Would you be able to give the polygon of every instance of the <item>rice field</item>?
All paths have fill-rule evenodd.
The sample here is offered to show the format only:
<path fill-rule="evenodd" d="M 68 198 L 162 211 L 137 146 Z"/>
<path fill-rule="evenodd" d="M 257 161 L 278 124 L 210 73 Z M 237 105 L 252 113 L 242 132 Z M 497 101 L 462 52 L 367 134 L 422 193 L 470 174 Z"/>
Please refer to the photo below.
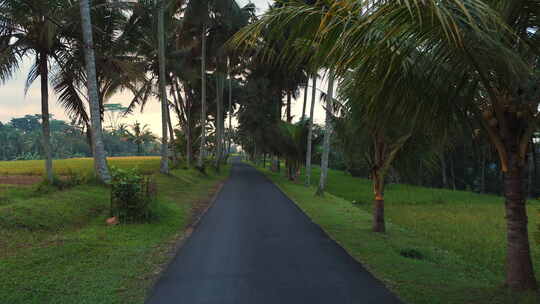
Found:
<path fill-rule="evenodd" d="M 26 160 L 24 161 L 0 161 L 0 176 L 43 176 L 45 172 L 44 164 L 44 160 Z M 130 157 L 111 157 L 107 159 L 110 166 L 121 168 L 131 168 L 136 167 L 144 173 L 151 173 L 157 171 L 159 168 L 160 157 L 152 156 L 134 156 Z M 74 173 L 79 174 L 89 174 L 93 172 L 93 158 L 74 158 L 70 159 L 53 160 L 53 169 L 56 176 L 67 175 Z"/>

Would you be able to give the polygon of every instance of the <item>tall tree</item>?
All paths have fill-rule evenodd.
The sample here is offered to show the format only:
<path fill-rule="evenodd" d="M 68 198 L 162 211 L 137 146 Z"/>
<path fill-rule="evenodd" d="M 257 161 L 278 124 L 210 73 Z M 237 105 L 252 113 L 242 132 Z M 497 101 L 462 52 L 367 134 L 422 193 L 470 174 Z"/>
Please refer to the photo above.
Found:
<path fill-rule="evenodd" d="M 80 0 L 80 9 L 82 29 L 85 46 L 85 55 L 88 93 L 90 107 L 91 121 L 91 133 L 94 162 L 96 173 L 100 180 L 105 183 L 110 183 L 111 177 L 108 168 L 103 140 L 101 120 L 101 112 L 98 91 L 96 72 L 94 48 L 93 35 L 89 0 Z"/>
<path fill-rule="evenodd" d="M 200 146 L 198 162 L 198 166 L 201 171 L 204 167 L 204 158 L 206 153 L 205 149 L 206 141 L 206 88 L 206 46 L 207 24 L 202 24 L 201 39 L 202 48 L 201 55 L 201 125 L 202 131 L 200 139 Z"/>
<path fill-rule="evenodd" d="M 329 73 L 328 84 L 328 89 L 325 97 L 326 101 L 326 107 L 325 111 L 326 115 L 325 122 L 325 131 L 323 145 L 323 152 L 321 162 L 321 171 L 319 185 L 316 193 L 320 196 L 324 195 L 328 171 L 328 162 L 330 150 L 330 141 L 333 130 L 332 123 L 333 100 L 334 98 L 334 82 L 335 78 L 334 73 L 331 69 Z"/>
<path fill-rule="evenodd" d="M 69 18 L 72 7 L 67 5 L 62 0 L 30 0 L 26 1 L 10 0 L 0 1 L 0 55 L 0 81 L 4 82 L 11 78 L 19 69 L 19 65 L 25 57 L 35 58 L 27 78 L 25 92 L 39 76 L 41 85 L 42 133 L 42 142 L 45 159 L 46 178 L 49 182 L 53 182 L 53 174 L 52 151 L 50 141 L 49 84 L 49 65 L 68 52 L 69 47 L 62 38 L 66 36 L 65 28 L 60 23 Z"/>
<path fill-rule="evenodd" d="M 311 181 L 311 174 L 312 152 L 312 148 L 313 128 L 314 112 L 316 97 L 316 87 L 317 75 L 318 74 L 314 73 L 312 83 L 312 94 L 310 112 L 308 130 L 307 144 L 306 161 L 306 185 L 310 187 Z"/>
<path fill-rule="evenodd" d="M 166 68 L 165 45 L 165 4 L 163 0 L 156 0 L 157 17 L 158 17 L 157 23 L 158 47 L 159 77 L 159 94 L 161 102 L 162 128 L 162 138 L 160 172 L 165 174 L 169 174 L 169 167 L 168 156 L 169 152 L 168 143 L 168 133 L 169 111 L 169 107 L 167 98 L 166 83 Z"/>

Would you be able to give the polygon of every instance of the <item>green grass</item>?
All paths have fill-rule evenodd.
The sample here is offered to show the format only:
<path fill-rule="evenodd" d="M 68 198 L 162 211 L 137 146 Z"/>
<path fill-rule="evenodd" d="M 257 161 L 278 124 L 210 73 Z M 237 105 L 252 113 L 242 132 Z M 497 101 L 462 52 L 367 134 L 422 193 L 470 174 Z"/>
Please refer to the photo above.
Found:
<path fill-rule="evenodd" d="M 287 181 L 282 175 L 262 170 L 281 188 L 318 224 L 353 256 L 362 263 L 407 303 L 539 303 L 540 299 L 537 294 L 518 295 L 509 293 L 501 286 L 504 279 L 505 233 L 504 205 L 501 197 L 458 191 L 425 188 L 405 185 L 388 185 L 386 192 L 386 215 L 389 222 L 387 234 L 371 233 L 371 212 L 372 191 L 370 181 L 353 177 L 341 171 L 330 170 L 327 189 L 329 193 L 323 198 L 314 197 L 314 189 Z M 528 205 L 531 239 L 539 221 L 538 210 L 540 206 L 539 201 L 530 201 Z M 540 269 L 540 247 L 534 241 L 532 245 L 534 269 Z M 425 257 L 421 260 L 404 257 L 399 252 L 411 250 L 419 252 Z M 318 182 L 319 170 L 315 167 L 311 181 Z"/>
<path fill-rule="evenodd" d="M 5 175 L 44 175 L 44 160 L 30 160 L 26 161 L 0 161 L 0 176 Z M 136 167 L 144 173 L 151 173 L 159 169 L 159 165 L 160 157 L 155 157 L 149 156 L 147 157 L 114 157 L 108 158 L 109 165 L 121 168 L 127 168 Z M 71 159 L 53 160 L 53 170 L 56 175 L 64 175 L 72 173 L 87 174 L 93 172 L 93 159 L 89 158 L 75 158 Z"/>
<path fill-rule="evenodd" d="M 13 304 L 22 303 L 143 303 L 147 291 L 158 273 L 162 264 L 168 260 L 171 247 L 182 235 L 185 227 L 191 221 L 194 205 L 202 200 L 208 200 L 211 189 L 228 175 L 228 166 L 219 175 L 212 173 L 205 177 L 194 170 L 174 170 L 171 176 L 156 175 L 158 186 L 158 203 L 156 209 L 157 218 L 150 223 L 121 225 L 112 227 L 105 224 L 108 213 L 109 199 L 108 188 L 95 185 L 82 185 L 63 191 L 39 193 L 32 187 L 0 187 L 0 284 L 0 302 Z"/>

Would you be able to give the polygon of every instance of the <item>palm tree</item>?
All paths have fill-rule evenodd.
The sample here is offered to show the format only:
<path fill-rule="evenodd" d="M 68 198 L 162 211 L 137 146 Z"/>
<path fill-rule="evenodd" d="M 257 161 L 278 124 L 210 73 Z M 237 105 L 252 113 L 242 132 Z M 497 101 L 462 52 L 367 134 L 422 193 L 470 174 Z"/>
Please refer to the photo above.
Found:
<path fill-rule="evenodd" d="M 310 186 L 311 182 L 311 173 L 312 151 L 312 146 L 313 128 L 314 112 L 316 97 L 316 89 L 317 73 L 314 73 L 312 77 L 313 77 L 312 82 L 312 91 L 311 102 L 308 131 L 309 130 L 307 141 L 306 162 L 306 186 Z"/>
<path fill-rule="evenodd" d="M 143 144 L 153 141 L 156 137 L 152 134 L 147 125 L 141 125 L 141 123 L 137 122 L 131 126 L 132 132 L 127 132 L 127 139 L 137 145 L 137 154 L 142 156 L 143 150 Z"/>
<path fill-rule="evenodd" d="M 168 153 L 169 152 L 168 145 L 168 122 L 170 121 L 169 112 L 169 106 L 167 98 L 166 83 L 167 79 L 166 78 L 165 36 L 165 23 L 164 19 L 165 9 L 165 5 L 164 0 L 156 0 L 157 13 L 158 21 L 157 19 L 158 51 L 159 77 L 159 95 L 161 99 L 162 123 L 161 161 L 160 172 L 164 174 L 169 174 Z M 172 129 L 171 131 L 171 137 L 173 136 Z"/>
<path fill-rule="evenodd" d="M 325 97 L 326 101 L 326 109 L 325 132 L 323 146 L 323 153 L 321 161 L 321 171 L 319 185 L 316 194 L 320 196 L 324 195 L 328 170 L 328 162 L 330 150 L 330 140 L 332 132 L 332 114 L 334 93 L 334 80 L 335 80 L 333 71 L 330 71 L 329 74 L 328 84 L 328 88 L 327 93 Z"/>
<path fill-rule="evenodd" d="M 207 114 L 206 113 L 206 42 L 207 28 L 206 23 L 202 25 L 201 40 L 202 47 L 201 56 L 201 89 L 202 87 L 201 96 L 201 129 L 202 131 L 200 139 L 200 146 L 198 162 L 197 166 L 200 170 L 204 170 L 204 158 L 206 153 L 205 149 L 206 139 L 206 130 L 205 130 Z"/>
<path fill-rule="evenodd" d="M 526 216 L 523 173 L 529 140 L 536 127 L 537 102 L 520 102 L 529 99 L 528 83 L 535 80 L 531 62 L 537 62 L 538 47 L 538 31 L 530 30 L 539 28 L 537 15 L 540 3 L 534 0 L 516 1 L 493 0 L 489 1 L 463 0 L 444 2 L 432 0 L 388 1 L 366 1 L 340 0 L 328 5 L 324 2 L 318 2 L 312 7 L 295 1 L 264 16 L 260 21 L 249 27 L 236 37 L 236 41 L 252 45 L 264 30 L 265 39 L 279 40 L 282 30 L 292 30 L 302 42 L 292 41 L 277 58 L 297 62 L 309 56 L 311 49 L 305 46 L 317 45 L 317 56 L 310 60 L 320 65 L 333 67 L 337 76 L 343 76 L 351 69 L 365 72 L 357 75 L 358 84 L 373 77 L 372 70 L 381 88 L 372 100 L 371 105 L 383 104 L 386 110 L 408 112 L 415 100 L 406 96 L 421 87 L 431 93 L 438 91 L 447 95 L 441 102 L 451 102 L 452 96 L 467 95 L 459 106 L 476 115 L 476 119 L 481 123 L 489 140 L 498 153 L 505 182 L 507 234 L 506 285 L 515 290 L 536 289 L 537 285 L 532 266 Z M 423 66 L 423 72 L 436 80 L 436 86 L 425 88 L 418 80 L 423 78 L 412 78 L 410 73 L 397 73 L 418 68 L 419 64 Z M 396 79 L 409 84 L 402 93 L 404 98 L 383 99 Z M 422 111 L 430 112 L 436 101 Z M 267 34 L 270 27 L 272 35 Z"/>
<path fill-rule="evenodd" d="M 41 96 L 43 149 L 45 156 L 45 168 L 48 182 L 53 181 L 52 155 L 50 141 L 50 124 L 48 83 L 49 79 L 49 65 L 60 58 L 62 54 L 68 51 L 69 47 L 61 37 L 67 33 L 61 23 L 70 16 L 75 15 L 72 7 L 60 0 L 29 0 L 25 1 L 11 0 L 0 1 L 0 81 L 4 82 L 11 78 L 19 68 L 19 64 L 25 57 L 33 57 L 34 61 L 26 82 L 26 90 L 39 77 L 41 81 Z"/>
<path fill-rule="evenodd" d="M 92 32 L 92 26 L 89 3 L 88 0 L 80 0 L 80 8 L 83 37 L 86 46 L 85 51 L 87 82 L 88 80 L 88 92 L 91 114 L 91 118 L 92 122 L 91 127 L 91 131 L 93 143 L 93 148 L 94 164 L 97 175 L 102 182 L 109 183 L 111 179 L 107 164 L 104 145 L 102 137 L 101 114 L 96 75 L 95 59 Z"/>

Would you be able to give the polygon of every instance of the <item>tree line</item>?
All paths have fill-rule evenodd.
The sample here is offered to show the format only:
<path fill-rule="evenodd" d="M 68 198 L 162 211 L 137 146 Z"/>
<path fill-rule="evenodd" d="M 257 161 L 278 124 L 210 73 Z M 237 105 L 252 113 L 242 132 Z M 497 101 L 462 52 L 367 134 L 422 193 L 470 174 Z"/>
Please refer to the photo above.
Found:
<path fill-rule="evenodd" d="M 231 43 L 236 49 L 256 53 L 265 64 L 277 66 L 290 76 L 302 71 L 313 78 L 316 72 L 322 71 L 330 83 L 324 94 L 326 118 L 321 165 L 322 172 L 317 193 L 323 194 L 332 140 L 342 152 L 349 171 L 372 179 L 374 193 L 373 232 L 385 232 L 384 201 L 385 185 L 391 180 L 403 180 L 419 184 L 437 184 L 451 188 L 474 188 L 480 191 L 500 192 L 504 195 L 507 227 L 506 285 L 514 290 L 538 289 L 531 261 L 526 204 L 527 194 L 534 190 L 537 160 L 538 105 L 540 101 L 539 72 L 540 39 L 538 16 L 540 5 L 539 1 L 469 0 L 444 1 L 428 0 L 388 1 L 384 0 L 319 0 L 315 1 L 281 0 L 255 22 L 237 33 Z M 253 148 L 286 157 L 294 173 L 296 155 L 301 151 L 290 146 L 283 148 L 288 139 L 300 138 L 301 132 L 281 131 L 279 137 L 275 133 L 281 123 L 281 102 L 276 94 L 275 102 L 267 105 L 260 117 L 277 123 L 268 129 L 247 127 L 242 130 L 251 138 Z M 305 166 L 308 185 L 311 160 L 307 156 Z M 311 148 L 308 142 L 306 149 L 308 156 Z M 333 82 L 337 83 L 338 90 L 334 92 Z M 273 117 L 263 116 L 273 112 Z M 301 121 L 296 127 L 303 128 Z"/>
<path fill-rule="evenodd" d="M 36 114 L 13 118 L 8 123 L 0 123 L 0 160 L 4 161 L 17 160 L 33 160 L 44 159 L 45 155 L 42 143 L 42 132 L 41 115 Z M 103 130 L 103 140 L 107 156 L 159 155 L 160 143 L 157 138 L 149 129 L 147 125 L 136 122 L 131 125 L 121 123 L 114 127 L 108 127 Z M 50 130 L 51 154 L 54 159 L 85 157 L 92 156 L 89 139 L 84 125 L 80 125 L 52 118 L 50 122 Z"/>

